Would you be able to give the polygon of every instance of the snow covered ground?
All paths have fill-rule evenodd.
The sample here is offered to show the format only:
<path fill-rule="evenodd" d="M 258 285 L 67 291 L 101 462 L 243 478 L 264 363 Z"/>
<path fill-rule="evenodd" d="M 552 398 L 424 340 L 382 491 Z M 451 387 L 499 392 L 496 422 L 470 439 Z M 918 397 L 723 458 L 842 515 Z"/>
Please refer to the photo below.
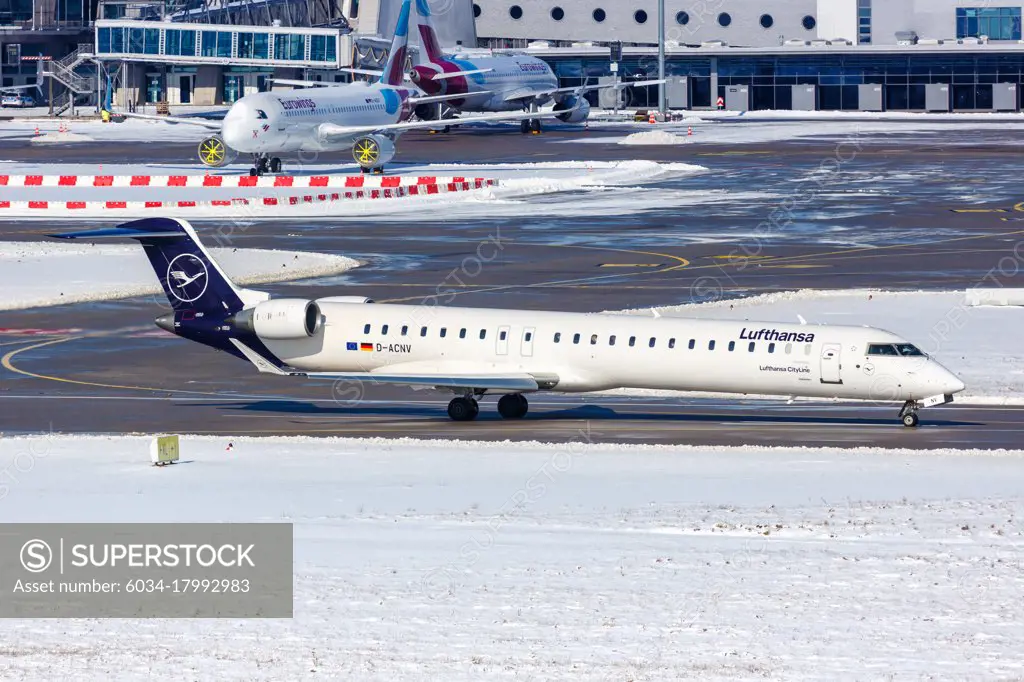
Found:
<path fill-rule="evenodd" d="M 658 309 L 661 314 L 716 319 L 743 319 L 797 322 L 800 315 L 810 323 L 823 324 L 866 325 L 891 331 L 902 336 L 932 355 L 961 378 L 967 386 L 966 392 L 956 395 L 957 402 L 1008 404 L 1024 404 L 1024 352 L 1019 341 L 1024 337 L 1024 307 L 968 307 L 964 292 L 882 292 L 874 290 L 840 290 L 834 291 L 804 290 L 698 304 L 686 304 Z M 641 315 L 651 315 L 650 309 L 629 312 Z"/>
<path fill-rule="evenodd" d="M 160 208 L 161 214 L 192 219 L 235 217 L 248 220 L 282 217 L 340 220 L 370 216 L 391 221 L 454 219 L 468 217 L 502 218 L 535 215 L 619 215 L 700 204 L 770 198 L 768 193 L 664 189 L 653 190 L 650 185 L 707 173 L 706 167 L 684 163 L 659 163 L 645 160 L 605 161 L 577 161 L 501 164 L 391 164 L 388 174 L 406 176 L 460 176 L 498 179 L 499 185 L 478 190 L 394 199 L 356 199 L 291 206 L 285 202 L 277 206 L 200 206 L 193 208 Z M 257 198 L 314 195 L 322 192 L 282 188 L 185 188 L 5 187 L 3 198 L 12 201 L 121 201 L 209 201 L 213 199 Z M 0 174 L 87 175 L 152 175 L 203 174 L 201 167 L 180 164 L 101 165 L 71 164 L 31 164 L 0 161 Z M 140 209 L 115 210 L 103 207 L 92 209 L 50 208 L 46 210 L 24 207 L 4 208 L 1 216 L 59 218 L 101 217 L 115 220 L 121 215 L 137 214 Z M 312 163 L 288 171 L 303 174 L 359 174 L 355 166 Z M 219 171 L 225 174 L 248 174 L 248 165 L 235 164 Z"/>
<path fill-rule="evenodd" d="M 1020 517 L 1024 510 L 1024 453 L 832 451 L 801 449 L 590 446 L 584 429 L 575 443 L 563 445 L 284 439 L 237 440 L 186 438 L 182 464 L 159 470 L 149 465 L 148 442 L 140 438 L 45 437 L 0 439 L 1 508 L 5 522 L 172 522 L 281 521 L 295 523 L 295 619 L 235 621 L 30 620 L 4 621 L 0 677 L 6 680 L 398 680 L 836 680 L 1018 680 L 1024 673 L 1024 542 Z"/>
<path fill-rule="evenodd" d="M 0 242 L 0 310 L 4 310 L 131 297 L 161 293 L 160 285 L 142 249 L 138 245 L 43 242 Z M 358 262 L 350 258 L 326 254 L 273 250 L 214 248 L 210 251 L 237 284 L 251 284 L 292 280 L 339 274 L 357 266 Z"/>

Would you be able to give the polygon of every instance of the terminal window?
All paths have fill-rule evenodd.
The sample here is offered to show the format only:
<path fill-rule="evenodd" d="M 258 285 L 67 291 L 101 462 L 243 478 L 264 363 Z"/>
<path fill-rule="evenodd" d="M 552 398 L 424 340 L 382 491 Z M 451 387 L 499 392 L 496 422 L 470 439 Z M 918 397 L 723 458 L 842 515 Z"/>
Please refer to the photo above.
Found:
<path fill-rule="evenodd" d="M 871 25 L 872 13 L 871 0 L 858 0 L 858 42 L 861 44 L 871 44 Z"/>
<path fill-rule="evenodd" d="M 992 40 L 1020 40 L 1022 35 L 1021 26 L 1021 7 L 1010 7 L 956 8 L 957 38 L 986 36 Z"/>

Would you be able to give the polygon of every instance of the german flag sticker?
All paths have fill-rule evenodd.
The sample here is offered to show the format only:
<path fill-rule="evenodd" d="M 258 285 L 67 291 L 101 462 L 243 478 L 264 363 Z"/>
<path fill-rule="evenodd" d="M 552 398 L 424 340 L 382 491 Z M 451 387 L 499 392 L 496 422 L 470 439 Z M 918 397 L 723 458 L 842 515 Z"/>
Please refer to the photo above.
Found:
<path fill-rule="evenodd" d="M 372 343 L 367 343 L 363 342 L 365 343 L 360 343 L 360 350 L 363 351 L 373 351 L 374 347 Z"/>

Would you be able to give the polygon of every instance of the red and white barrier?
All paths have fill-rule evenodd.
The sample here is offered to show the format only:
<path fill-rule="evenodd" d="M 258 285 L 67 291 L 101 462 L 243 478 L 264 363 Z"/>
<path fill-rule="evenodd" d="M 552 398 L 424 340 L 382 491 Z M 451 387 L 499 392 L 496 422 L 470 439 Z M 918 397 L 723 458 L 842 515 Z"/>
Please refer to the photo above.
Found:
<path fill-rule="evenodd" d="M 468 178 L 461 176 L 394 176 L 372 175 L 253 176 L 243 175 L 64 175 L 0 175 L 0 187 L 101 187 L 124 188 L 138 187 L 157 188 L 187 188 L 202 187 L 225 188 L 393 188 L 412 186 L 446 185 L 453 183 L 469 183 L 478 188 L 497 184 L 497 180 L 482 178 Z"/>
<path fill-rule="evenodd" d="M 338 192 L 282 197 L 259 197 L 204 201 L 16 201 L 0 200 L 0 208 L 29 213 L 50 210 L 83 211 L 132 211 L 162 209 L 196 209 L 240 206 L 265 207 L 290 206 L 350 200 L 392 199 L 410 196 L 426 196 L 453 192 L 468 191 L 494 185 L 493 181 L 476 179 L 472 181 L 418 184 L 381 188 L 349 189 L 343 192 Z"/>

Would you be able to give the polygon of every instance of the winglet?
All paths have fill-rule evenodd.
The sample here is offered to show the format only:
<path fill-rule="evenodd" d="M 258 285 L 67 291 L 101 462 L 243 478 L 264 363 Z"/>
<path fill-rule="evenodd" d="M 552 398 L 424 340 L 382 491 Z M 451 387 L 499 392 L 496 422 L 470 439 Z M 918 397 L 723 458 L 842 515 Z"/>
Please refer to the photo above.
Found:
<path fill-rule="evenodd" d="M 259 372 L 284 376 L 288 376 L 289 374 L 273 364 L 240 341 L 231 337 L 230 342 L 257 368 Z"/>
<path fill-rule="evenodd" d="M 807 323 L 806 319 L 801 315 L 797 313 L 797 317 L 801 325 L 806 325 Z"/>

